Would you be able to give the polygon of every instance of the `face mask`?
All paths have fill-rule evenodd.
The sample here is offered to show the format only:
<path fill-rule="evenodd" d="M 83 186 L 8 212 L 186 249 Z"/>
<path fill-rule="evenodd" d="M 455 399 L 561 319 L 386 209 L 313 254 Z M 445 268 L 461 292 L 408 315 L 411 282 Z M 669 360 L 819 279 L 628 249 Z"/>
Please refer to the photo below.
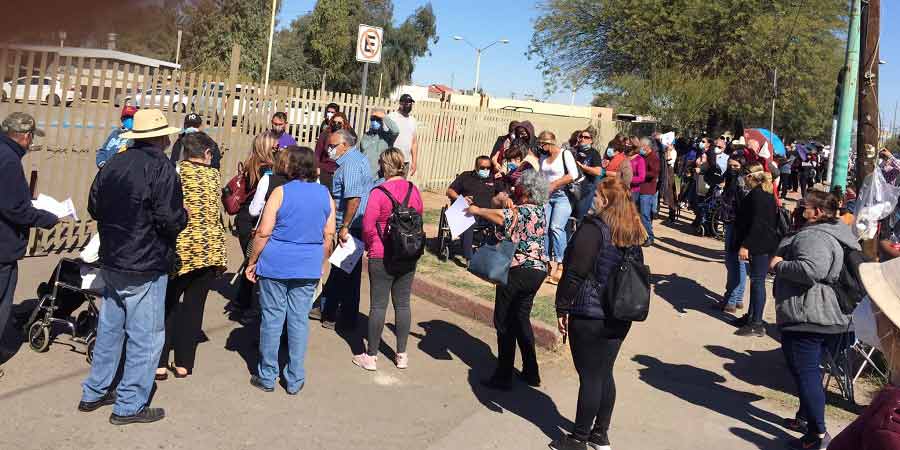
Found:
<path fill-rule="evenodd" d="M 183 129 L 183 134 L 188 134 L 195 133 L 200 131 L 198 128 L 190 127 Z"/>
<path fill-rule="evenodd" d="M 334 115 L 335 113 L 331 111 L 327 111 L 329 112 L 326 112 L 326 119 L 330 121 L 330 120 Z"/>
<path fill-rule="evenodd" d="M 699 145 L 699 149 L 701 150 L 705 150 L 707 148 L 707 144 L 703 143 L 700 143 Z"/>
<path fill-rule="evenodd" d="M 380 131 L 382 127 L 382 123 L 380 120 L 372 119 L 370 121 L 370 130 L 375 131 Z"/>
<path fill-rule="evenodd" d="M 642 156 L 646 156 L 647 152 L 647 150 L 643 148 L 639 149 L 639 154 Z"/>
<path fill-rule="evenodd" d="M 515 132 L 511 132 L 508 134 L 508 138 L 511 140 L 515 139 L 516 137 Z"/>
<path fill-rule="evenodd" d="M 412 109 L 413 109 L 412 104 L 402 104 L 399 109 L 401 113 L 407 114 L 411 113 Z"/>
<path fill-rule="evenodd" d="M 479 169 L 477 172 L 478 176 L 482 179 L 487 179 L 490 175 L 490 170 L 488 169 Z"/>
<path fill-rule="evenodd" d="M 516 170 L 518 166 L 516 163 L 509 162 L 508 164 L 507 162 L 507 170 L 510 172 L 512 172 Z"/>
<path fill-rule="evenodd" d="M 615 150 L 612 148 L 608 148 L 606 152 L 606 156 L 609 158 L 610 158 L 614 157 L 615 153 Z"/>
<path fill-rule="evenodd" d="M 580 146 L 579 146 L 581 150 L 586 151 L 591 148 L 590 144 L 588 144 L 582 143 L 584 144 L 580 144 Z"/>
<path fill-rule="evenodd" d="M 715 150 L 714 150 L 716 154 L 722 154 L 724 150 L 724 149 L 717 147 L 716 146 Z"/>
<path fill-rule="evenodd" d="M 124 129 L 131 130 L 133 127 L 134 119 L 131 117 L 127 118 L 122 119 L 122 126 Z"/>
<path fill-rule="evenodd" d="M 329 145 L 327 149 L 327 153 L 330 159 L 335 160 L 337 159 L 337 145 Z"/>
<path fill-rule="evenodd" d="M 335 132 L 343 128 L 343 124 L 337 123 L 332 123 L 331 126 L 331 131 L 334 132 Z"/>
<path fill-rule="evenodd" d="M 284 126 L 278 127 L 273 126 L 271 129 L 272 133 L 279 137 L 284 133 Z"/>

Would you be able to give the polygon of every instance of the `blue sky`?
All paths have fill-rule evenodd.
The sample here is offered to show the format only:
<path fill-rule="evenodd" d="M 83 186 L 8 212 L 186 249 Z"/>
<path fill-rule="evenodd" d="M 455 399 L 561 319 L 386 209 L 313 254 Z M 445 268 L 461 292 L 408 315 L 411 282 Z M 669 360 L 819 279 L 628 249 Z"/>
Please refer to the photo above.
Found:
<path fill-rule="evenodd" d="M 517 98 L 529 93 L 540 98 L 545 97 L 542 75 L 536 68 L 536 61 L 528 60 L 525 54 L 533 31 L 532 24 L 539 14 L 538 3 L 523 0 L 433 0 L 432 5 L 437 19 L 438 43 L 432 46 L 432 56 L 418 59 L 413 77 L 413 83 L 424 85 L 436 83 L 461 88 L 473 88 L 475 67 L 475 51 L 463 42 L 453 40 L 453 35 L 462 35 L 476 45 L 482 46 L 503 38 L 511 40 L 507 45 L 498 44 L 484 53 L 482 57 L 480 85 L 489 93 L 495 96 L 509 97 L 514 91 Z M 900 1 L 882 1 L 882 26 L 881 59 L 889 63 L 881 66 L 880 82 L 881 92 L 880 104 L 886 127 L 890 126 L 894 113 L 894 106 L 900 98 L 900 32 L 890 32 L 891 25 L 900 21 Z M 284 0 L 279 18 L 282 26 L 289 24 L 291 19 L 313 9 L 316 0 Z M 424 1 L 395 0 L 395 21 L 402 21 Z M 576 104 L 588 104 L 593 96 L 589 88 L 576 93 Z M 570 103 L 572 92 L 560 92 L 549 96 L 550 101 Z"/>

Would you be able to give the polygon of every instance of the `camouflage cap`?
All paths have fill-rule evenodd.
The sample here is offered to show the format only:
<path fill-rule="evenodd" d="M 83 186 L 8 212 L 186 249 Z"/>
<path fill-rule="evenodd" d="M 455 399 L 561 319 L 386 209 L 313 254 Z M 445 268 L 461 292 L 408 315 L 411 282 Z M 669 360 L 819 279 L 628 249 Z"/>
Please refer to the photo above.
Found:
<path fill-rule="evenodd" d="M 43 130 L 37 128 L 35 120 L 31 115 L 21 112 L 14 112 L 5 118 L 0 126 L 0 128 L 5 133 L 13 132 L 26 133 L 32 132 L 37 136 L 44 136 Z"/>

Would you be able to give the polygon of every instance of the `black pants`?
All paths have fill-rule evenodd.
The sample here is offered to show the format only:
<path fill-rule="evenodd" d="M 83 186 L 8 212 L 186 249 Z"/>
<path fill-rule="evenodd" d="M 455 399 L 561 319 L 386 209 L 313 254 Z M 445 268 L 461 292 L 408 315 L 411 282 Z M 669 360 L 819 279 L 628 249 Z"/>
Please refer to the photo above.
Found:
<path fill-rule="evenodd" d="M 236 223 L 238 230 L 238 237 L 242 252 L 242 256 L 247 254 L 247 250 L 252 243 L 251 235 L 253 226 L 255 225 L 248 213 L 240 211 L 236 218 Z M 244 274 L 240 274 L 238 281 L 238 293 L 236 298 L 234 304 L 243 309 L 247 309 L 252 306 L 254 293 L 256 289 L 255 285 L 248 280 Z"/>
<path fill-rule="evenodd" d="M 347 273 L 340 269 L 332 266 L 327 282 L 323 287 L 323 296 L 322 320 L 336 322 L 337 326 L 346 329 L 355 329 L 359 312 L 361 277 L 362 261 L 360 261 L 351 273 Z M 349 234 L 361 240 L 361 230 L 351 230 Z M 336 316 L 340 307 L 340 317 Z"/>
<path fill-rule="evenodd" d="M 576 438 L 586 440 L 593 434 L 605 437 L 609 428 L 616 397 L 616 391 L 613 373 L 613 367 L 623 341 L 631 326 L 630 322 L 611 321 L 581 318 L 570 316 L 568 328 L 571 352 L 580 383 L 575 424 L 573 433 Z"/>
<path fill-rule="evenodd" d="M 215 271 L 211 268 L 202 268 L 170 279 L 167 287 L 165 316 L 166 330 L 165 344 L 162 351 L 158 367 L 162 368 L 167 367 L 170 351 L 174 350 L 174 366 L 186 368 L 190 374 L 194 366 L 197 343 L 201 332 L 205 304 L 209 291 L 209 281 Z"/>
<path fill-rule="evenodd" d="M 498 365 L 493 377 L 502 381 L 509 381 L 512 377 L 515 358 L 515 350 L 517 342 L 523 359 L 522 376 L 531 379 L 539 379 L 539 373 L 536 355 L 534 337 L 530 319 L 531 312 L 535 295 L 546 277 L 546 272 L 530 268 L 515 267 L 509 270 L 508 283 L 504 286 L 497 286 L 494 316 L 494 324 L 497 331 L 498 341 Z"/>
<path fill-rule="evenodd" d="M 17 281 L 18 270 L 16 261 L 11 263 L 0 263 L 0 338 L 1 340 L 11 313 Z"/>

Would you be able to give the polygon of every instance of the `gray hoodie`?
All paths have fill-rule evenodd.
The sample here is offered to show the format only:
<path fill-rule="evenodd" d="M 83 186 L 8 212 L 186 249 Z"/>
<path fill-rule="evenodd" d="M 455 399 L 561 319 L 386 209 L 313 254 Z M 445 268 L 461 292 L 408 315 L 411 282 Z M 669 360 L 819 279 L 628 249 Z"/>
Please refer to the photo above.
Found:
<path fill-rule="evenodd" d="M 858 241 L 848 226 L 842 222 L 813 224 L 804 228 L 794 235 L 786 238 L 780 243 L 776 254 L 785 260 L 776 266 L 774 292 L 777 323 L 781 326 L 797 324 L 807 324 L 821 327 L 846 328 L 851 317 L 842 313 L 834 290 L 827 284 L 837 280 L 843 265 L 844 252 L 839 242 L 850 248 L 861 249 Z"/>

